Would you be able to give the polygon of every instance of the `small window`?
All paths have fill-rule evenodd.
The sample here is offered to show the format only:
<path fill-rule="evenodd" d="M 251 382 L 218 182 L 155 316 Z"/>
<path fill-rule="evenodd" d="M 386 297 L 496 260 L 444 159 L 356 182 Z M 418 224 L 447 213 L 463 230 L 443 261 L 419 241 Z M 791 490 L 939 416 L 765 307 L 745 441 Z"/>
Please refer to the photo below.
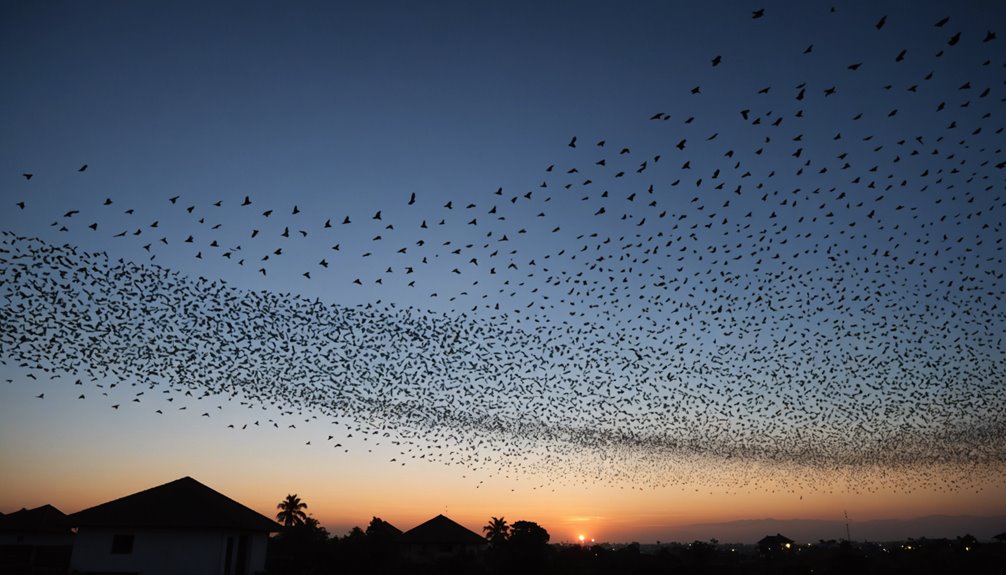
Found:
<path fill-rule="evenodd" d="M 134 538 L 134 534 L 113 534 L 111 553 L 114 554 L 126 555 L 131 554 L 133 550 Z"/>

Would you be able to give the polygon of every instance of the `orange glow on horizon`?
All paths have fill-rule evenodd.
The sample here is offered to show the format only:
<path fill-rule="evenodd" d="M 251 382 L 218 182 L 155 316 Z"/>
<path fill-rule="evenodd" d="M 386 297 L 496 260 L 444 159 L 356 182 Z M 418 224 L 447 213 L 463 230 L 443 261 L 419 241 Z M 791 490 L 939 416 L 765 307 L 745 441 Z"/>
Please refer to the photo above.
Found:
<path fill-rule="evenodd" d="M 137 421 L 132 414 L 102 419 L 99 405 L 73 405 L 86 414 L 95 410 L 94 424 L 74 428 L 75 444 L 66 441 L 63 430 L 46 418 L 48 405 L 6 412 L 0 420 L 0 465 L 17 473 L 0 473 L 0 513 L 51 504 L 68 514 L 186 476 L 190 477 L 269 517 L 276 517 L 276 504 L 288 494 L 296 494 L 309 505 L 307 511 L 335 536 L 344 536 L 353 526 L 365 527 L 375 515 L 405 531 L 441 513 L 479 534 L 490 517 L 534 521 L 550 532 L 552 542 L 608 542 L 676 540 L 687 526 L 752 519 L 841 519 L 846 509 L 854 523 L 878 519 L 908 519 L 928 515 L 1006 515 L 1006 484 L 983 484 L 981 491 L 944 492 L 934 489 L 897 492 L 856 493 L 857 486 L 847 477 L 825 478 L 812 485 L 806 477 L 764 476 L 761 469 L 750 469 L 747 477 L 758 478 L 758 488 L 737 488 L 682 481 L 675 485 L 647 488 L 550 477 L 484 477 L 454 466 L 415 461 L 404 467 L 386 464 L 391 455 L 375 445 L 347 445 L 351 453 L 295 444 L 310 431 L 299 428 L 280 435 L 257 429 L 195 441 L 179 431 L 179 420 L 186 421 L 186 433 L 209 437 L 219 424 L 197 416 Z M 296 461 L 296 473 L 277 463 L 275 455 Z M 724 475 L 704 474 L 711 482 L 728 475 L 730 468 L 720 468 Z M 903 485 L 913 485 L 911 470 L 906 470 Z M 0 390 L 0 403 L 14 392 L 7 388 Z M 76 447 L 80 444 L 91 446 L 87 453 Z M 123 435 L 124 424 L 132 431 Z"/>

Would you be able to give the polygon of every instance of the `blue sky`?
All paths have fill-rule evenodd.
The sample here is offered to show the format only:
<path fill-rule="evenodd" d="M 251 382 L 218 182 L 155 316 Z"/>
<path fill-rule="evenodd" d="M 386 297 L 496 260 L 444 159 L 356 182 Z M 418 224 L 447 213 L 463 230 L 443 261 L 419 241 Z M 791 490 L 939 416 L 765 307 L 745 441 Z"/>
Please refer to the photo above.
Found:
<path fill-rule="evenodd" d="M 43 241 L 177 272 L 186 286 L 223 280 L 243 298 L 278 296 L 297 305 L 317 300 L 338 315 L 359 305 L 364 349 L 405 349 L 397 359 L 434 359 L 440 367 L 416 375 L 394 359 L 381 374 L 338 362 L 317 365 L 357 378 L 366 399 L 418 397 L 466 422 L 486 415 L 506 431 L 482 446 L 484 430 L 452 423 L 432 431 L 406 418 L 336 410 L 355 426 L 380 421 L 441 460 L 465 452 L 465 486 L 511 474 L 513 462 L 484 463 L 510 449 L 526 450 L 547 463 L 526 474 L 536 486 L 606 472 L 616 486 L 653 486 L 660 501 L 674 501 L 654 479 L 681 472 L 681 482 L 736 494 L 739 485 L 773 485 L 790 475 L 808 493 L 817 474 L 852 469 L 880 492 L 917 490 L 910 467 L 946 465 L 930 488 L 970 481 L 967 492 L 1004 489 L 993 472 L 1002 447 L 987 439 L 1002 430 L 1003 298 L 1002 39 L 982 41 L 1006 19 L 999 3 L 761 3 L 293 3 L 10 3 L 1 7 L 0 69 L 13 87 L 0 93 L 0 229 Z M 25 358 L 4 339 L 4 415 L 57 421 L 48 432 L 15 431 L 0 453 L 11 464 L 24 462 L 16 443 L 43 454 L 72 428 L 96 426 L 110 410 L 56 399 L 79 374 L 18 368 Z M 151 423 L 145 403 L 115 412 L 126 428 L 184 446 L 208 440 L 198 458 L 211 474 L 224 423 Z M 291 375 L 262 406 L 277 422 L 288 416 L 271 401 L 288 401 L 304 413 L 326 413 L 327 404 L 297 399 L 302 381 Z M 291 430 L 258 439 L 278 451 L 332 434 L 321 423 L 312 433 Z M 413 320 L 442 322 L 402 348 L 384 345 Z M 8 295 L 6 338 L 19 337 L 26 324 Z M 16 496 L 49 468 L 36 461 L 9 491 Z M 218 417 L 242 426 L 245 412 L 221 402 Z M 193 376 L 202 390 L 234 382 L 208 374 Z M 890 514 L 922 514 L 929 508 L 908 499 Z M 235 343 L 235 362 L 270 363 Z M 503 335 L 548 345 L 506 348 Z M 448 341 L 460 333 L 471 336 L 456 354 Z M 354 467 L 392 472 L 347 454 Z M 110 371 L 135 382 L 138 366 Z M 826 513 L 824 503 L 793 516 Z M 181 461 L 163 473 L 189 474 Z M 500 353 L 515 366 L 498 373 Z M 151 341 L 167 334 L 146 326 Z M 175 390 L 178 374 L 161 383 Z"/>

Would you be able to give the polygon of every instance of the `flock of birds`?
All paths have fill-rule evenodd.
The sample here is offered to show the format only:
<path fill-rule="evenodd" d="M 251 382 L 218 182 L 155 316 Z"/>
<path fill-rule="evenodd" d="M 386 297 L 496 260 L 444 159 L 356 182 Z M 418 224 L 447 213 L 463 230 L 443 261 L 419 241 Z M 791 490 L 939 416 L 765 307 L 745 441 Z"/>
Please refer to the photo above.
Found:
<path fill-rule="evenodd" d="M 763 87 L 740 108 L 706 123 L 684 109 L 640 115 L 665 145 L 645 153 L 632 143 L 571 137 L 530 188 L 514 193 L 497 188 L 473 197 L 429 205 L 414 193 L 404 193 L 399 205 L 361 214 L 317 215 L 320 210 L 246 196 L 200 201 L 177 195 L 164 198 L 162 222 L 135 224 L 140 215 L 115 198 L 57 210 L 50 237 L 5 231 L 0 242 L 0 358 L 35 376 L 130 389 L 130 402 L 142 403 L 144 393 L 234 399 L 252 408 L 277 408 L 288 418 L 328 419 L 347 428 L 312 443 L 336 446 L 355 433 L 395 446 L 395 464 L 428 459 L 510 477 L 588 478 L 642 487 L 699 481 L 733 487 L 759 481 L 768 467 L 812 490 L 821 476 L 847 476 L 855 489 L 904 488 L 905 470 L 921 485 L 960 489 L 986 484 L 1006 469 L 1006 319 L 1003 259 L 1006 157 L 1001 148 L 1005 69 L 993 30 L 977 36 L 954 31 L 951 16 L 934 23 L 947 31 L 945 42 L 848 63 L 843 82 Z M 301 282 L 342 282 L 376 294 L 368 305 L 348 306 L 299 295 L 246 289 L 169 269 L 155 259 L 163 253 L 210 260 L 268 279 L 296 264 Z M 111 240 L 106 251 L 90 251 L 58 241 L 58 233 L 76 229 Z M 856 84 L 860 68 L 890 66 L 897 81 L 877 86 Z M 447 307 L 439 310 L 376 298 L 414 292 Z M 115 258 L 116 241 L 140 247 L 147 261 Z M 31 198 L 32 172 L 14 210 L 47 209 Z M 978 44 L 978 62 L 954 56 L 964 43 Z M 948 90 L 944 84 L 963 71 L 972 77 Z M 809 59 L 825 48 L 809 45 L 797 50 Z M 281 425 L 281 421 L 250 418 L 245 425 Z M 863 27 L 884 33 L 887 17 Z M 730 56 L 714 55 L 711 67 L 726 66 Z M 841 117 L 842 104 L 866 107 Z M 228 230 L 225 221 L 246 222 L 246 229 Z M 699 99 L 709 91 L 695 85 L 689 95 Z"/>

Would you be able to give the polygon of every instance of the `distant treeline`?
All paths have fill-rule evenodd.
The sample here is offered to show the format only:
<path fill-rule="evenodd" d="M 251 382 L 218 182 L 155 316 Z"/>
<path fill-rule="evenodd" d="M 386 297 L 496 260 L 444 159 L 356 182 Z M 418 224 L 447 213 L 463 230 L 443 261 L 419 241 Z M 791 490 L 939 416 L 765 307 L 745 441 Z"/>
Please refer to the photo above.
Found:
<path fill-rule="evenodd" d="M 514 541 L 498 537 L 477 551 L 443 555 L 431 560 L 417 560 L 383 525 L 381 519 L 375 518 L 366 530 L 357 527 L 343 537 L 332 537 L 317 524 L 292 527 L 270 541 L 268 571 L 269 575 L 378 574 L 556 574 L 650 574 L 663 573 L 686 574 L 782 574 L 797 573 L 870 575 L 959 573 L 1000 575 L 1006 562 L 1006 543 L 981 543 L 969 535 L 948 539 L 914 539 L 893 543 L 853 543 L 830 540 L 811 544 L 734 546 L 702 541 L 641 546 L 637 543 L 619 546 L 593 545 L 547 544 L 547 533 L 541 538 Z M 762 541 L 775 541 L 777 536 L 771 536 Z"/>

